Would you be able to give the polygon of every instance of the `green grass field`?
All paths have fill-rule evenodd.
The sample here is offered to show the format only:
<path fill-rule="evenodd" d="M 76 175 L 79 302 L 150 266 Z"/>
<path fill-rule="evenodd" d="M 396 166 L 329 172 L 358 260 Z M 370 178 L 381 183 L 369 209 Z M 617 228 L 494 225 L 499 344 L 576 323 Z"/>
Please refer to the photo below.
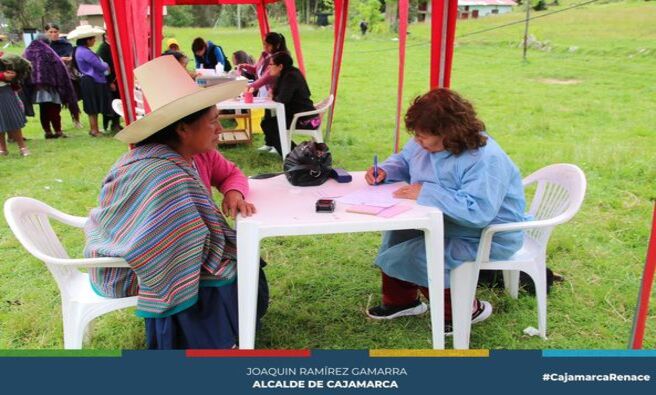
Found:
<path fill-rule="evenodd" d="M 573 221 L 556 229 L 549 247 L 549 266 L 566 277 L 549 295 L 548 341 L 522 335 L 523 328 L 537 325 L 535 299 L 524 292 L 517 301 L 497 290 L 480 289 L 479 294 L 493 303 L 496 314 L 472 330 L 471 348 L 541 349 L 546 348 L 587 349 L 626 348 L 650 231 L 651 212 L 656 195 L 656 145 L 654 121 L 656 94 L 656 3 L 632 1 L 589 5 L 532 21 L 530 31 L 547 49 L 529 49 L 527 63 L 521 59 L 522 24 L 478 34 L 471 33 L 521 19 L 523 12 L 459 22 L 451 86 L 473 101 L 489 131 L 506 150 L 525 175 L 549 164 L 563 162 L 578 164 L 586 174 L 589 183 L 585 204 Z M 379 302 L 379 272 L 372 265 L 381 236 L 370 234 L 267 239 L 261 253 L 269 263 L 267 271 L 272 292 L 270 309 L 257 336 L 257 348 L 430 348 L 429 316 L 374 323 L 362 314 L 371 296 L 371 303 Z M 359 171 L 369 166 L 374 152 L 383 158 L 392 152 L 398 57 L 397 44 L 390 35 L 371 35 L 361 38 L 354 28 L 347 37 L 333 132 L 329 142 L 336 166 Z M 14 145 L 10 145 L 10 157 L 0 158 L 0 201 L 13 196 L 31 196 L 71 214 L 84 215 L 96 205 L 101 179 L 127 147 L 111 138 L 91 139 L 85 130 L 74 130 L 68 114 L 64 114 L 65 140 L 44 140 L 38 121 L 32 119 L 24 131 L 33 156 L 20 158 Z M 0 222 L 0 348 L 59 348 L 63 346 L 59 292 L 45 265 L 28 255 L 12 235 L 2 218 Z M 116 349 L 144 348 L 143 323 L 129 309 L 104 316 L 92 324 L 89 348 Z M 333 30 L 303 26 L 302 37 L 307 73 L 315 102 L 328 95 Z M 404 103 L 428 88 L 429 28 L 425 25 L 411 25 L 408 46 Z M 185 49 L 198 34 L 220 43 L 228 53 L 241 49 L 257 55 L 260 49 L 258 30 L 165 29 L 166 36 L 177 38 Z M 253 146 L 223 149 L 224 154 L 239 165 L 247 175 L 281 170 L 281 162 L 271 155 L 254 151 L 263 140 L 259 134 Z M 73 255 L 80 256 L 84 235 L 66 231 L 60 234 Z M 656 347 L 656 311 L 652 299 L 645 348 Z M 286 24 L 272 27 L 290 36 Z"/>

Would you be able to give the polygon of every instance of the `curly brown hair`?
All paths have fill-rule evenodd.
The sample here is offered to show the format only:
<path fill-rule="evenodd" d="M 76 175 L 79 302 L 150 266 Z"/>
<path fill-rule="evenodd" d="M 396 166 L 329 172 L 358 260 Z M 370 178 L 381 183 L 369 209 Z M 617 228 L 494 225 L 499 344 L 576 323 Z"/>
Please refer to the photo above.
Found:
<path fill-rule="evenodd" d="M 456 155 L 468 150 L 474 150 L 486 145 L 487 137 L 482 133 L 485 129 L 485 124 L 477 118 L 476 113 L 471 103 L 450 89 L 442 88 L 437 88 L 415 98 L 406 113 L 404 120 L 409 133 L 414 135 L 418 133 L 439 136 L 443 137 L 443 144 L 446 150 Z"/>

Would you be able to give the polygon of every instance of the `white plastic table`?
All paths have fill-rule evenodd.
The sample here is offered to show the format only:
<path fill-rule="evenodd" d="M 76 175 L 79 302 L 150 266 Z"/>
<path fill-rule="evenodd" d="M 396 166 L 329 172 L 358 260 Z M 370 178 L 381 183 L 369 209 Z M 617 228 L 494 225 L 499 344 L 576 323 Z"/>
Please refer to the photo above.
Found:
<path fill-rule="evenodd" d="M 239 99 L 231 99 L 223 101 L 217 104 L 217 108 L 220 110 L 237 110 L 266 109 L 273 110 L 277 119 L 278 129 L 281 144 L 282 158 L 284 158 L 290 151 L 292 145 L 287 133 L 286 116 L 284 104 L 270 99 L 260 98 L 255 97 L 253 103 L 246 103 Z"/>
<path fill-rule="evenodd" d="M 433 348 L 444 349 L 444 302 L 443 219 L 442 212 L 436 208 L 417 205 L 415 200 L 403 200 L 402 204 L 411 205 L 412 209 L 391 218 L 386 218 L 370 215 L 345 212 L 346 205 L 337 202 L 334 213 L 315 213 L 315 201 L 320 198 L 317 191 L 323 188 L 336 186 L 345 190 L 354 190 L 366 185 L 363 172 L 352 172 L 353 182 L 346 184 L 339 184 L 331 179 L 321 186 L 315 187 L 297 187 L 290 185 L 284 175 L 262 180 L 249 179 L 250 191 L 248 198 L 256 207 L 257 213 L 250 217 L 238 216 L 236 224 L 237 228 L 237 254 L 239 330 L 239 348 L 244 349 L 254 349 L 256 322 L 256 305 L 258 289 L 259 271 L 260 243 L 263 238 L 278 236 L 289 236 L 412 229 L 424 230 L 426 245 L 427 266 Z"/>

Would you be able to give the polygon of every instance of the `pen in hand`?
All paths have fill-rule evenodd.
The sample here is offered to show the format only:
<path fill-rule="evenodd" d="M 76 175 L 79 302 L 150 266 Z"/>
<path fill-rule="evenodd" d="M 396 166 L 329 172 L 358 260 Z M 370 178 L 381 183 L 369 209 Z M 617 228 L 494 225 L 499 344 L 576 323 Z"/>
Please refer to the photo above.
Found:
<path fill-rule="evenodd" d="M 374 155 L 373 162 L 374 162 L 373 173 L 374 181 L 374 185 L 377 185 L 378 183 L 377 178 L 378 180 L 378 160 L 377 155 Z"/>

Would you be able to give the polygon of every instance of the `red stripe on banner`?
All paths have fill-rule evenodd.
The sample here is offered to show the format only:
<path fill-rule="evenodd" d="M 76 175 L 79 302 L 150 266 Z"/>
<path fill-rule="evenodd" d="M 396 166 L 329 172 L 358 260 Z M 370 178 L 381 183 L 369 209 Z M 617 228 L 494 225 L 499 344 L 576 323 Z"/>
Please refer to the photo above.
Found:
<path fill-rule="evenodd" d="M 394 154 L 399 152 L 400 139 L 401 117 L 403 96 L 404 76 L 406 49 L 406 45 L 408 21 L 408 14 L 409 0 L 399 0 L 399 64 L 398 79 L 397 100 L 394 145 Z"/>
<path fill-rule="evenodd" d="M 648 246 L 647 257 L 640 290 L 638 298 L 638 303 L 630 345 L 631 349 L 642 349 L 646 321 L 648 312 L 650 296 L 656 270 L 656 204 L 655 202 L 652 223 L 652 227 L 650 241 Z"/>
<path fill-rule="evenodd" d="M 311 350 L 304 349 L 302 350 L 241 350 L 237 349 L 221 350 L 210 349 L 208 350 L 198 349 L 200 350 L 186 350 L 186 356 L 192 358 L 202 358 L 247 357 L 272 357 L 295 358 L 307 358 L 311 357 Z"/>

